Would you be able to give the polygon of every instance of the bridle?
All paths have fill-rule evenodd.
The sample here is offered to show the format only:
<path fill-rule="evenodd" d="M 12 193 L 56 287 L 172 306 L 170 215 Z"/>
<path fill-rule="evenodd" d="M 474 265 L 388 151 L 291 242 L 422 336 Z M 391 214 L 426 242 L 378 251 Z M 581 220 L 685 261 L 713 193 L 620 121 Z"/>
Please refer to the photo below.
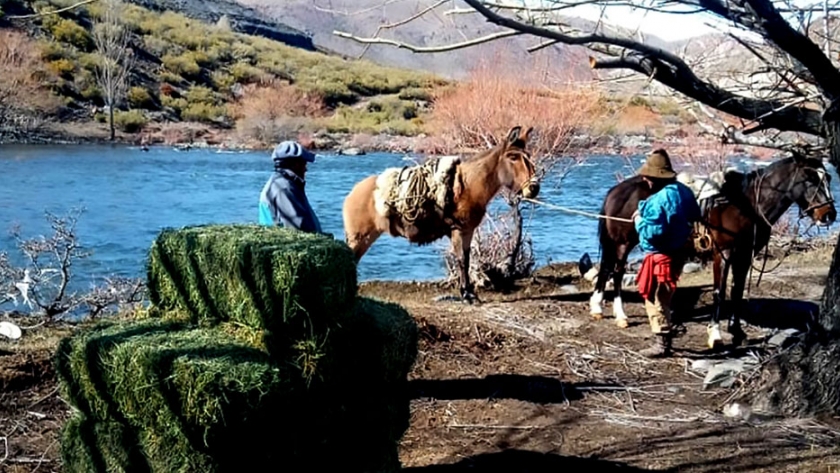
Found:
<path fill-rule="evenodd" d="M 804 209 L 797 203 L 799 219 L 804 218 L 810 212 L 823 207 L 834 204 L 834 200 L 828 182 L 828 175 L 825 169 L 806 167 L 802 164 L 799 164 L 793 177 L 788 180 L 788 186 L 782 195 L 790 197 L 791 192 L 796 185 L 804 183 L 798 179 L 799 175 L 806 171 L 812 171 L 817 173 L 820 179 L 813 194 L 809 198 L 806 194 L 806 206 Z M 764 180 L 769 174 L 761 174 L 755 182 L 754 189 L 756 199 L 755 208 L 756 212 L 768 226 L 772 227 L 773 225 L 767 218 L 760 206 L 761 188 Z M 822 191 L 825 193 L 826 201 L 816 204 L 814 202 Z"/>
<path fill-rule="evenodd" d="M 807 171 L 816 171 L 820 179 L 812 196 L 806 200 L 808 206 L 803 210 L 800 206 L 799 213 L 799 217 L 802 218 L 810 212 L 829 205 L 833 205 L 834 201 L 828 181 L 828 173 L 823 169 L 803 168 Z M 825 202 L 817 204 L 812 204 L 822 190 L 827 198 Z M 797 172 L 798 172 L 803 169 L 798 169 Z"/>
<path fill-rule="evenodd" d="M 517 193 L 521 193 L 526 188 L 539 180 L 536 175 L 536 168 L 531 156 L 527 151 L 520 149 L 513 149 L 506 152 L 505 155 L 515 154 L 520 156 L 525 163 L 527 169 L 530 173 L 531 177 L 527 178 L 518 186 Z"/>

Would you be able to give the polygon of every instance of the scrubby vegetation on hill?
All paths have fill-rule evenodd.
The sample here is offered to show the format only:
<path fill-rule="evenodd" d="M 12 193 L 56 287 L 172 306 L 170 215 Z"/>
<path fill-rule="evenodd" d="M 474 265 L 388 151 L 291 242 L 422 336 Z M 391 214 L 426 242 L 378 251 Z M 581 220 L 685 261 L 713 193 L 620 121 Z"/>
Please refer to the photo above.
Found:
<path fill-rule="evenodd" d="M 115 118 L 120 129 L 128 134 L 138 132 L 151 123 L 188 121 L 239 131 L 242 139 L 270 142 L 282 135 L 315 130 L 401 134 L 416 134 L 423 125 L 424 103 L 434 88 L 446 84 L 443 80 L 415 72 L 385 68 L 365 61 L 351 61 L 298 49 L 265 38 L 232 32 L 224 20 L 215 25 L 206 24 L 169 11 L 160 14 L 127 3 L 122 18 L 132 33 L 132 49 L 136 58 L 127 96 Z M 92 3 L 65 12 L 37 17 L 19 25 L 20 20 L 8 20 L 25 30 L 5 29 L 4 38 L 15 38 L 16 51 L 10 52 L 10 41 L 0 42 L 0 56 L 18 56 L 30 66 L 14 80 L 0 80 L 0 88 L 16 87 L 25 81 L 41 97 L 57 96 L 59 102 L 35 108 L 32 94 L 1 104 L 21 111 L 32 110 L 47 117 L 88 121 L 94 118 L 104 121 L 102 94 L 94 73 L 101 59 L 92 39 L 92 28 L 102 13 L 99 5 Z M 35 12 L 48 12 L 77 2 L 68 0 L 37 0 L 30 5 Z M 1 8 L 18 0 L 5 0 Z M 24 9 L 23 5 L 15 3 L 16 9 Z"/>

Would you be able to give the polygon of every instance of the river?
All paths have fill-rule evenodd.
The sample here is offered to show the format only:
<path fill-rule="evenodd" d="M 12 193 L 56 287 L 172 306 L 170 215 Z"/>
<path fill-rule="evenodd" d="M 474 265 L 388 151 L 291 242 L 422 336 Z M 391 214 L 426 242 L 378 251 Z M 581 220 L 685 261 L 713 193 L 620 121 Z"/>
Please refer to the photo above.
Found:
<path fill-rule="evenodd" d="M 161 228 L 211 223 L 256 223 L 259 192 L 271 172 L 272 163 L 267 152 L 222 151 L 213 149 L 176 150 L 168 147 L 151 148 L 147 153 L 132 147 L 100 145 L 77 145 L 69 146 L 0 146 L 0 226 L 0 249 L 17 258 L 19 253 L 6 230 L 19 223 L 24 237 L 50 233 L 43 211 L 62 214 L 79 205 L 85 208 L 77 227 L 79 241 L 92 254 L 74 266 L 74 286 L 81 289 L 111 274 L 132 277 L 144 277 L 147 250 Z M 343 240 L 341 202 L 356 182 L 387 167 L 412 165 L 411 158 L 401 155 L 373 153 L 363 156 L 322 155 L 308 168 L 307 193 L 325 231 Z M 576 261 L 586 251 L 597 261 L 596 219 L 528 205 L 525 210 L 526 230 L 531 238 L 538 266 L 553 261 Z M 359 264 L 359 280 L 435 280 L 445 276 L 442 253 L 449 240 L 423 247 L 410 245 L 403 239 L 382 236 Z M 575 168 L 561 181 L 556 173 L 548 175 L 543 183 L 540 199 L 550 203 L 596 213 L 607 190 L 616 183 L 616 172 L 630 173 L 626 158 L 613 156 L 592 156 L 582 165 Z M 504 203 L 498 198 L 490 210 L 503 210 Z M 734 164 L 749 168 L 749 160 L 735 160 Z M 633 167 L 639 167 L 642 156 L 632 157 Z M 836 178 L 832 182 L 834 193 L 840 193 Z"/>

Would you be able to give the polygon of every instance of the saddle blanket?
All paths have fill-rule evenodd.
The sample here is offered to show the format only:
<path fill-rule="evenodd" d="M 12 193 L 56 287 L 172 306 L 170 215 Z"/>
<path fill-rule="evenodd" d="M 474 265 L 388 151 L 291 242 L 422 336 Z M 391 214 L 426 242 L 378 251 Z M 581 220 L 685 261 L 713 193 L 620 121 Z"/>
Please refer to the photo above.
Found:
<path fill-rule="evenodd" d="M 404 214 L 411 211 L 416 211 L 425 206 L 431 198 L 438 209 L 444 209 L 451 198 L 456 168 L 460 161 L 460 156 L 442 156 L 414 166 L 388 168 L 377 177 L 374 197 L 376 210 L 380 215 L 388 217 L 395 213 Z"/>

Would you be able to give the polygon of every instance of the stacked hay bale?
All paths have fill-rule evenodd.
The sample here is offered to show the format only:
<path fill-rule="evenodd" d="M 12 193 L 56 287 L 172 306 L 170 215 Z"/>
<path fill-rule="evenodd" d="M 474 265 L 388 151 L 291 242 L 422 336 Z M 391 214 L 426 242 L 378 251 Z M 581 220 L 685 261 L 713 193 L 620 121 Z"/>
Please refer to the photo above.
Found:
<path fill-rule="evenodd" d="M 162 231 L 152 246 L 147 270 L 152 307 L 146 318 L 129 321 L 106 321 L 62 341 L 57 354 L 57 371 L 64 395 L 78 411 L 65 427 L 61 446 L 66 471 L 212 472 L 272 468 L 295 472 L 323 467 L 335 472 L 398 472 L 397 443 L 408 426 L 409 402 L 406 392 L 407 376 L 417 352 L 417 328 L 411 316 L 399 306 L 357 296 L 356 266 L 350 249 L 341 242 L 322 236 L 260 226 L 212 225 Z"/>

